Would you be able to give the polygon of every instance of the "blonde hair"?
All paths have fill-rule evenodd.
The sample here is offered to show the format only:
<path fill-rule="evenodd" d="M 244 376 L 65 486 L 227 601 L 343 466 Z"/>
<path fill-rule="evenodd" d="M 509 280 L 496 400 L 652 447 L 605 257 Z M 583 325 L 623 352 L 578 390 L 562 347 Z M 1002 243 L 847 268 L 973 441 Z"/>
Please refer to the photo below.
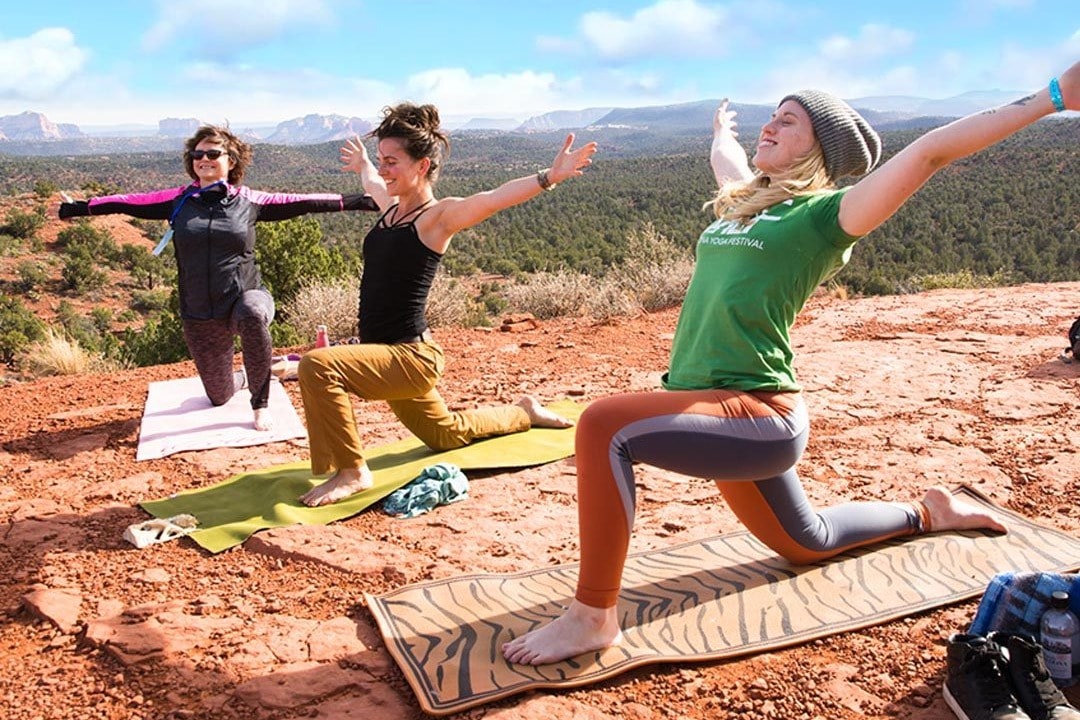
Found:
<path fill-rule="evenodd" d="M 751 180 L 725 182 L 711 201 L 705 204 L 704 209 L 711 208 L 717 218 L 745 223 L 766 209 L 796 196 L 809 195 L 834 188 L 835 184 L 827 175 L 825 159 L 820 144 L 815 142 L 813 149 L 806 155 L 795 162 L 785 175 L 769 176 L 757 172 Z"/>

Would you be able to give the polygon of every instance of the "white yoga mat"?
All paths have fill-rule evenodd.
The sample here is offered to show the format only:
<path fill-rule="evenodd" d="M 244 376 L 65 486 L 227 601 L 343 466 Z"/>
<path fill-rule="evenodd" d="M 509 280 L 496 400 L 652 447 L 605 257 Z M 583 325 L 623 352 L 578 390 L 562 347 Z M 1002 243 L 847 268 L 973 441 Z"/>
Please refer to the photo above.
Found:
<path fill-rule="evenodd" d="M 249 390 L 240 391 L 226 404 L 214 408 L 206 396 L 199 377 L 149 383 L 136 456 L 137 461 L 159 458 L 180 452 L 225 447 L 247 447 L 306 436 L 306 430 L 282 385 L 274 378 L 270 383 L 269 407 L 273 421 L 273 430 L 255 431 Z"/>

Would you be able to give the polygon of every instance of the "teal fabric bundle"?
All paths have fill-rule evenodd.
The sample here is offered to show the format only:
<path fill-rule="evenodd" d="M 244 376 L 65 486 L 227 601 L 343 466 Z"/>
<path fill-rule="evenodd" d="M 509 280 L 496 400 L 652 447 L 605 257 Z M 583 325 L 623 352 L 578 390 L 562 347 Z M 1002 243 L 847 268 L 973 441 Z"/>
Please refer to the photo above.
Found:
<path fill-rule="evenodd" d="M 411 518 L 428 512 L 438 506 L 452 503 L 465 499 L 468 493 L 468 480 L 458 466 L 448 463 L 440 463 L 424 468 L 421 474 L 404 486 L 393 492 L 384 500 L 383 509 L 387 514 L 403 518 Z"/>

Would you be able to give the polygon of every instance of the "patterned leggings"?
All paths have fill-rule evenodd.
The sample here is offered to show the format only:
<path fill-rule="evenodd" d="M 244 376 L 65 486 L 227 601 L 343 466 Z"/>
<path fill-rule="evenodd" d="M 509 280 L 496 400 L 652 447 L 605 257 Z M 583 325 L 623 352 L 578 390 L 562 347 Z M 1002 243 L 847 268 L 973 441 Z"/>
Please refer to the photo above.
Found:
<path fill-rule="evenodd" d="M 269 331 L 269 325 L 275 314 L 274 300 L 266 290 L 257 289 L 244 292 L 227 318 L 210 320 L 183 320 L 182 324 L 185 340 L 208 398 L 215 407 L 230 401 L 237 390 L 250 387 L 252 409 L 267 408 L 271 373 L 272 343 Z M 238 334 L 241 340 L 244 370 L 240 372 L 233 372 L 234 339 Z"/>
<path fill-rule="evenodd" d="M 708 390 L 637 393 L 606 398 L 590 404 L 579 421 L 576 437 L 581 564 L 576 599 L 591 607 L 608 608 L 616 604 L 635 515 L 634 463 L 641 462 L 683 474 L 714 480 L 731 509 L 759 540 L 790 562 L 802 564 L 817 561 L 859 546 L 921 531 L 929 523 L 923 503 L 850 502 L 815 511 L 805 494 L 794 468 L 805 448 L 809 430 L 808 416 L 800 394 Z"/>

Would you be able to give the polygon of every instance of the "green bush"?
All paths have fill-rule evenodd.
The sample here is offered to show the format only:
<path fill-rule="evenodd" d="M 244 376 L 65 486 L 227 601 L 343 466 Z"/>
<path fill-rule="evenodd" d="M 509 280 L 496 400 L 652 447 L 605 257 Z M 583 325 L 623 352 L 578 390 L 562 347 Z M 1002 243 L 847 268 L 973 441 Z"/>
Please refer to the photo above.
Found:
<path fill-rule="evenodd" d="M 104 286 L 107 280 L 105 272 L 99 269 L 92 255 L 86 249 L 76 249 L 67 253 L 61 275 L 65 287 L 79 294 L 98 289 Z"/>
<path fill-rule="evenodd" d="M 48 280 L 48 274 L 44 266 L 39 262 L 31 260 L 24 260 L 19 263 L 17 267 L 18 281 L 16 285 L 18 291 L 26 295 L 31 295 L 37 292 Z"/>
<path fill-rule="evenodd" d="M 288 304 L 305 284 L 332 282 L 341 278 L 359 275 L 359 268 L 354 261 L 349 261 L 338 248 L 327 248 L 322 243 L 322 231 L 318 221 L 310 217 L 302 217 L 286 221 L 273 223 L 260 223 L 257 228 L 256 258 L 259 265 L 263 281 L 280 307 Z"/>
<path fill-rule="evenodd" d="M 41 200 L 48 200 L 53 195 L 59 192 L 60 188 L 56 183 L 50 180 L 39 180 L 34 183 L 33 190 L 34 194 Z"/>
<path fill-rule="evenodd" d="M 0 362 L 9 363 L 31 343 L 43 339 L 45 326 L 18 298 L 3 294 L 0 298 Z"/>
<path fill-rule="evenodd" d="M 26 212 L 16 208 L 9 211 L 6 217 L 3 232 L 19 239 L 27 239 L 33 237 L 45 224 L 45 216 L 38 212 Z"/>
<path fill-rule="evenodd" d="M 131 305 L 131 310 L 146 313 L 158 312 L 167 309 L 170 301 L 171 291 L 165 288 L 158 288 L 150 290 L 137 289 L 132 292 Z M 136 313 L 132 312 L 132 316 L 137 317 Z M 119 319 L 124 320 L 123 313 Z"/>
<path fill-rule="evenodd" d="M 78 220 L 57 234 L 57 243 L 65 254 L 84 253 L 96 263 L 115 267 L 122 258 L 123 253 L 113 237 L 106 229 L 96 227 L 85 220 Z"/>
<path fill-rule="evenodd" d="M 149 322 L 141 329 L 130 328 L 123 331 L 119 356 L 126 362 L 139 367 L 173 363 L 188 359 L 188 352 L 184 339 L 181 321 L 175 309 L 171 308 Z"/>

